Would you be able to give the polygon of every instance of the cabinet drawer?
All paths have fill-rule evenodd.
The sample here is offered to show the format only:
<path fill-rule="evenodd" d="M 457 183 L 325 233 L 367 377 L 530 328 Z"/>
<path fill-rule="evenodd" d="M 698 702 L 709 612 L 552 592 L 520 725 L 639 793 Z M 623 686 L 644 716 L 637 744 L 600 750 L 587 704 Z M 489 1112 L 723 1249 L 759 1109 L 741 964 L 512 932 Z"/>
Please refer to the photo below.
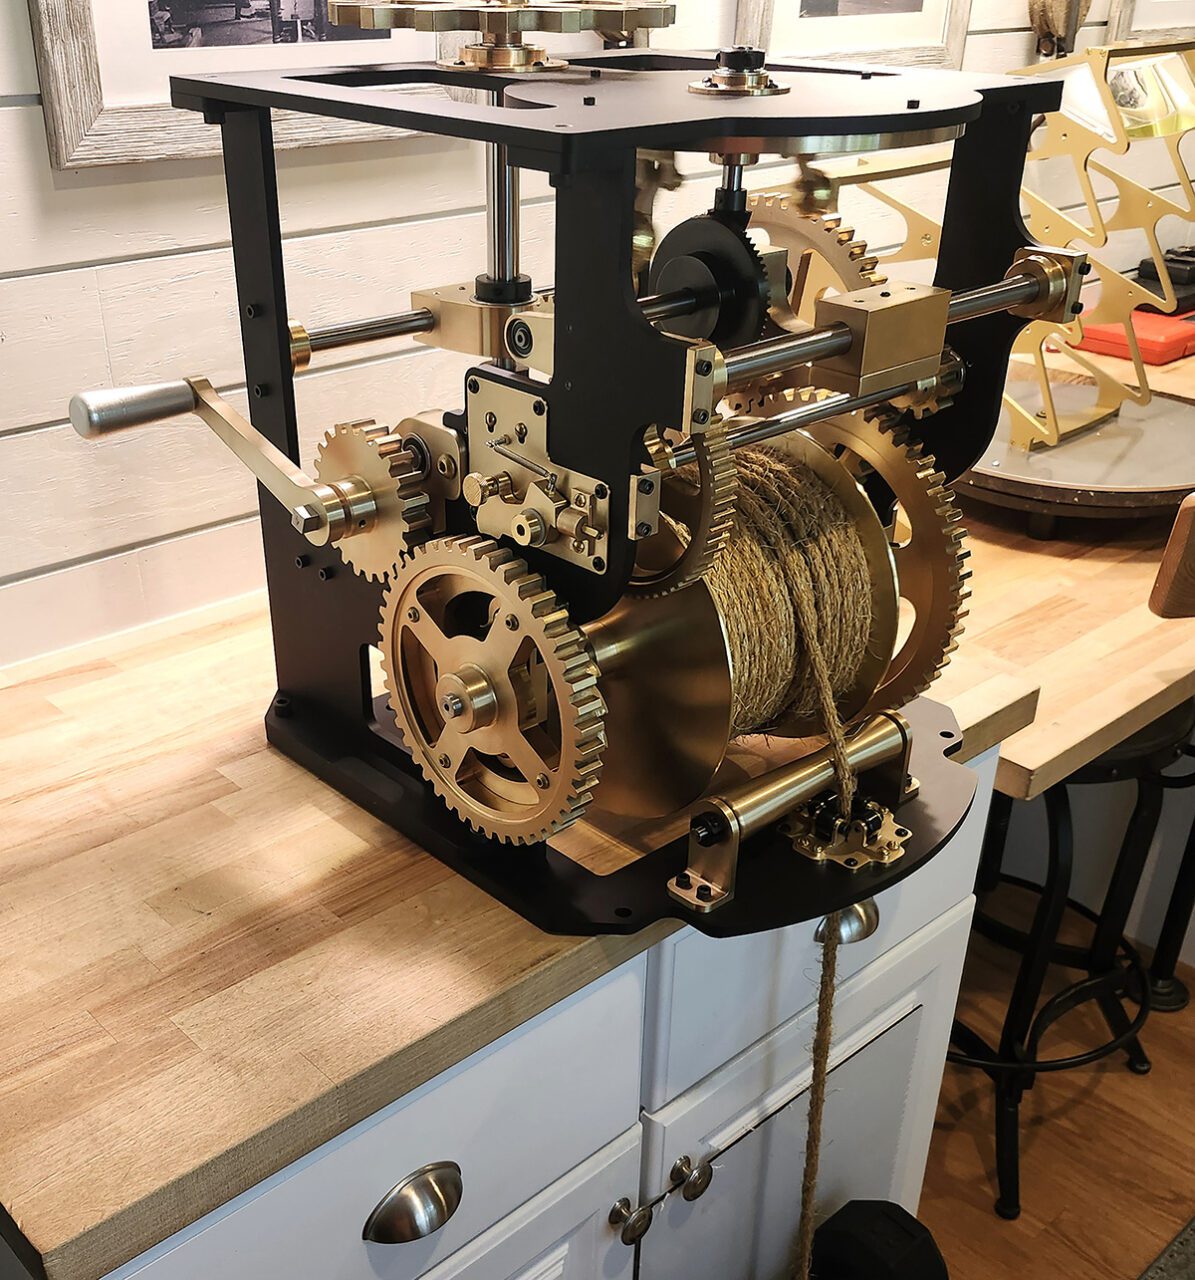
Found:
<path fill-rule="evenodd" d="M 639 957 L 489 1046 L 124 1267 L 108 1280 L 296 1280 L 415 1280 L 633 1126 L 638 1118 L 645 957 Z M 410 1243 L 386 1245 L 364 1242 L 361 1231 L 374 1206 L 405 1175 L 435 1161 L 453 1161 L 460 1167 L 463 1192 L 459 1208 L 437 1233 Z"/>
<path fill-rule="evenodd" d="M 713 939 L 690 929 L 679 932 L 652 949 L 649 966 L 647 1038 L 645 1049 L 644 1104 L 650 1110 L 657 1109 L 807 1007 L 816 999 L 819 948 L 813 937 L 816 921 L 776 931 L 730 939 Z M 839 962 L 843 978 L 853 975 L 971 894 L 997 761 L 995 748 L 970 763 L 980 776 L 974 805 L 958 832 L 927 868 L 878 895 L 880 927 L 871 938 L 842 949 Z"/>

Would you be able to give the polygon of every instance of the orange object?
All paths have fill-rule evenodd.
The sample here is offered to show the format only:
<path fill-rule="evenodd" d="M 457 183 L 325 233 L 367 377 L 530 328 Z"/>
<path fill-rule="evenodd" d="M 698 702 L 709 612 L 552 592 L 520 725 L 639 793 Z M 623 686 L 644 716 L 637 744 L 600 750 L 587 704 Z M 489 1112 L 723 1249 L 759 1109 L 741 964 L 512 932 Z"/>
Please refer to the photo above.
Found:
<path fill-rule="evenodd" d="M 1149 365 L 1163 365 L 1195 353 L 1195 310 L 1181 315 L 1166 315 L 1138 309 L 1132 314 L 1132 322 L 1143 360 Z M 1121 325 L 1091 325 L 1086 327 L 1079 348 L 1126 359 L 1131 359 L 1126 333 Z"/>

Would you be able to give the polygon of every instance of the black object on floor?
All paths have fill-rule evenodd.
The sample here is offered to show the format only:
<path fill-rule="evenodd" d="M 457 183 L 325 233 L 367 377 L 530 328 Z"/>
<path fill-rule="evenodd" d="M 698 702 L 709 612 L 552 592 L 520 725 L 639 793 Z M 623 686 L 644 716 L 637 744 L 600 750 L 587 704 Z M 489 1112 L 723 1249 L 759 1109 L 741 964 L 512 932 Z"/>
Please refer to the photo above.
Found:
<path fill-rule="evenodd" d="M 1192 1219 L 1141 1276 L 1138 1280 L 1195 1280 L 1195 1219 Z"/>
<path fill-rule="evenodd" d="M 998 792 L 993 799 L 975 888 L 981 899 L 1001 882 L 1012 883 L 1041 895 L 1028 933 L 976 911 L 975 930 L 1022 955 L 997 1047 L 958 1020 L 953 1025 L 951 1063 L 985 1070 L 996 1086 L 997 1215 L 1010 1220 L 1019 1216 L 1019 1106 L 1039 1073 L 1087 1066 L 1122 1049 L 1131 1071 L 1146 1075 L 1152 1066 L 1137 1037 L 1152 1007 L 1152 978 L 1171 1007 L 1179 1007 L 1174 967 L 1195 899 L 1195 829 L 1190 837 L 1159 944 L 1163 963 L 1150 974 L 1123 935 L 1159 820 L 1165 788 L 1195 786 L 1195 774 L 1168 778 L 1162 771 L 1193 750 L 1186 745 L 1195 726 L 1195 700 L 1175 708 L 1044 793 L 1049 833 L 1045 883 L 1038 885 L 1000 872 L 1013 801 Z M 1137 783 L 1137 798 L 1101 909 L 1095 913 L 1069 897 L 1074 850 L 1068 787 L 1132 779 Z M 1066 1013 L 1094 999 L 1109 1028 L 1111 1039 L 1093 1049 L 1064 1058 L 1042 1058 L 1039 1048 L 1043 1034 Z M 1082 948 L 1057 942 L 1063 914 L 1069 908 L 1095 925 L 1091 945 Z M 1071 984 L 1038 1007 L 1050 963 L 1085 971 L 1087 976 Z M 1137 1015 L 1130 1019 L 1122 1001 L 1126 997 L 1139 1001 Z"/>
<path fill-rule="evenodd" d="M 815 1234 L 811 1270 L 812 1280 L 950 1280 L 946 1265 L 930 1231 L 900 1205 L 885 1201 L 850 1201 L 818 1228 Z"/>

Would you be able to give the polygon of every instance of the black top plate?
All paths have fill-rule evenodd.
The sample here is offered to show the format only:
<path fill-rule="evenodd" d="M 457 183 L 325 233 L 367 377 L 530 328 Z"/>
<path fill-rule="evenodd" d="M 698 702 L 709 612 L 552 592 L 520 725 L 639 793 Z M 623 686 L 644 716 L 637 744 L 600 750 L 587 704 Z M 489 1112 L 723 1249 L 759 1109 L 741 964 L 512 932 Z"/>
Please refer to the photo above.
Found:
<path fill-rule="evenodd" d="M 174 105 L 218 116 L 224 106 L 270 107 L 505 144 L 517 149 L 519 165 L 559 172 L 591 166 L 602 152 L 637 146 L 707 151 L 710 139 L 824 138 L 829 150 L 873 150 L 885 135 L 915 135 L 963 126 L 980 112 L 979 91 L 1003 79 L 937 71 L 783 62 L 771 64 L 777 80 L 792 87 L 788 94 L 763 97 L 725 98 L 689 93 L 688 84 L 713 67 L 712 56 L 661 54 L 630 50 L 577 59 L 566 71 L 522 76 L 447 71 L 429 63 L 171 78 Z M 502 107 L 453 101 L 439 94 L 403 92 L 403 87 L 429 85 L 506 90 L 507 104 Z"/>

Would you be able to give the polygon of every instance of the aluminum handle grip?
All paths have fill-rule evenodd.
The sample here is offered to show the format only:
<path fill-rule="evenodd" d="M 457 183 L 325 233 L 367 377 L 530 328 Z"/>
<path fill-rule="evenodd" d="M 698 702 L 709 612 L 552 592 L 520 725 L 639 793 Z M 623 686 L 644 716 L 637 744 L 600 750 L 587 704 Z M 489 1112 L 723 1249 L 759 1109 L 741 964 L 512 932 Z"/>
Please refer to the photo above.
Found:
<path fill-rule="evenodd" d="M 442 1161 L 427 1165 L 410 1174 L 389 1191 L 370 1214 L 362 1233 L 363 1239 L 372 1243 L 389 1245 L 409 1243 L 426 1238 L 443 1228 L 459 1207 L 463 1194 L 462 1171 L 455 1162 Z"/>
<path fill-rule="evenodd" d="M 72 398 L 69 409 L 71 424 L 81 437 L 91 439 L 117 431 L 181 417 L 194 412 L 199 401 L 194 388 L 186 379 L 168 382 L 130 387 L 97 390 L 80 393 Z"/>

